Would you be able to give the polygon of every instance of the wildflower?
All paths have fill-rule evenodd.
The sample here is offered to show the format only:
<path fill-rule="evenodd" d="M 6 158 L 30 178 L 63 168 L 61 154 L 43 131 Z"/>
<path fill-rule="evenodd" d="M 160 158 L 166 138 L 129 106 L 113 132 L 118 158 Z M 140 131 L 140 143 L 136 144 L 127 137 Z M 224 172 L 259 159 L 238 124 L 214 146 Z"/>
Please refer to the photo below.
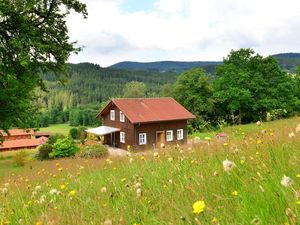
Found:
<path fill-rule="evenodd" d="M 226 160 L 223 161 L 223 167 L 224 171 L 229 172 L 230 171 L 236 166 L 235 163 L 226 159 Z"/>
<path fill-rule="evenodd" d="M 159 154 L 156 152 L 154 152 L 153 156 L 154 154 L 154 157 L 159 157 Z"/>
<path fill-rule="evenodd" d="M 140 188 L 139 187 L 136 191 L 137 198 L 140 198 L 142 195 L 142 189 Z"/>
<path fill-rule="evenodd" d="M 141 187 L 141 183 L 139 182 L 138 182 L 134 185 L 136 189 L 137 188 L 140 188 Z"/>
<path fill-rule="evenodd" d="M 284 175 L 281 181 L 281 184 L 286 187 L 288 187 L 292 185 L 293 183 L 292 179 L 289 177 Z"/>
<path fill-rule="evenodd" d="M 206 206 L 204 201 L 200 200 L 202 201 L 197 201 L 193 204 L 192 208 L 193 206 L 193 213 L 198 214 L 199 214 L 204 211 L 205 206 Z"/>
<path fill-rule="evenodd" d="M 29 182 L 29 179 L 27 178 L 26 177 L 25 182 Z"/>
<path fill-rule="evenodd" d="M 52 195 L 58 194 L 58 190 L 56 189 L 52 189 L 48 192 Z"/>
<path fill-rule="evenodd" d="M 257 126 L 261 126 L 262 125 L 261 121 L 257 121 L 256 124 Z"/>
<path fill-rule="evenodd" d="M 145 160 L 145 157 L 143 156 L 140 157 L 141 160 Z"/>
<path fill-rule="evenodd" d="M 77 192 L 76 190 L 71 190 L 73 191 L 70 191 L 68 195 L 71 196 L 75 196 Z"/>
<path fill-rule="evenodd" d="M 172 162 L 173 160 L 172 156 L 171 158 L 170 156 L 168 159 L 169 162 Z"/>
<path fill-rule="evenodd" d="M 61 191 L 62 190 L 66 188 L 66 185 L 65 184 L 61 184 L 60 187 Z"/>
<path fill-rule="evenodd" d="M 295 133 L 300 133 L 300 124 L 298 124 L 295 130 L 297 132 Z"/>
<path fill-rule="evenodd" d="M 39 185 L 35 187 L 34 190 L 37 191 L 41 190 L 41 186 Z"/>
<path fill-rule="evenodd" d="M 225 146 L 228 146 L 228 144 L 229 143 L 225 142 L 224 141 L 223 146 L 227 147 Z"/>
<path fill-rule="evenodd" d="M 2 188 L 0 188 L 0 192 L 5 195 L 8 193 L 8 188 L 6 187 Z"/>
<path fill-rule="evenodd" d="M 238 196 L 238 192 L 236 190 L 231 193 L 233 196 Z"/>
<path fill-rule="evenodd" d="M 113 225 L 112 220 L 108 219 L 106 219 L 103 224 L 104 225 L 112 225 L 112 223 Z"/>
<path fill-rule="evenodd" d="M 131 147 L 130 145 L 127 145 L 127 150 L 130 151 Z"/>
<path fill-rule="evenodd" d="M 272 136 L 275 134 L 272 132 L 271 131 L 269 135 Z"/>
<path fill-rule="evenodd" d="M 130 158 L 129 161 L 131 164 L 133 162 L 133 158 Z"/>
<path fill-rule="evenodd" d="M 46 199 L 45 201 L 45 195 L 42 195 L 39 200 L 40 205 L 41 204 L 45 203 Z"/>
<path fill-rule="evenodd" d="M 107 192 L 107 188 L 106 187 L 102 187 L 101 189 L 101 193 L 103 193 Z"/>
<path fill-rule="evenodd" d="M 37 225 L 41 225 L 44 224 L 40 221 L 37 221 L 36 224 Z"/>
<path fill-rule="evenodd" d="M 58 163 L 56 163 L 57 168 L 59 166 L 61 165 Z"/>
<path fill-rule="evenodd" d="M 300 174 L 297 174 L 296 177 L 299 178 L 300 178 Z"/>
<path fill-rule="evenodd" d="M 188 150 L 191 151 L 193 149 L 190 147 L 188 147 Z"/>
<path fill-rule="evenodd" d="M 290 138 L 294 138 L 295 137 L 295 133 L 294 132 L 290 132 L 288 136 Z"/>
<path fill-rule="evenodd" d="M 262 140 L 260 139 L 258 139 L 257 142 L 258 145 L 262 143 Z"/>
<path fill-rule="evenodd" d="M 300 200 L 295 203 L 298 205 L 300 205 Z"/>
<path fill-rule="evenodd" d="M 4 187 L 8 188 L 9 187 L 9 183 L 6 183 L 5 182 Z"/>
<path fill-rule="evenodd" d="M 79 169 L 82 170 L 84 169 L 84 166 L 80 166 Z"/>
<path fill-rule="evenodd" d="M 240 163 L 242 166 L 245 162 L 245 160 L 241 159 L 240 162 Z"/>
<path fill-rule="evenodd" d="M 57 169 L 59 170 L 57 171 L 62 171 L 64 169 L 61 167 Z"/>
<path fill-rule="evenodd" d="M 126 181 L 126 178 L 122 178 L 121 181 L 124 182 Z"/>

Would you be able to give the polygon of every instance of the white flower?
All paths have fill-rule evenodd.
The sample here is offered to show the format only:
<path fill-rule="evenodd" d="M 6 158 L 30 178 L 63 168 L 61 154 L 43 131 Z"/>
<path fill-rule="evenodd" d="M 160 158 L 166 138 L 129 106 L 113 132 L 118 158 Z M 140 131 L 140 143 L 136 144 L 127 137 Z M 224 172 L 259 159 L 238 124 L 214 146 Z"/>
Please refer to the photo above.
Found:
<path fill-rule="evenodd" d="M 223 167 L 224 171 L 229 172 L 230 171 L 236 166 L 235 163 L 226 159 L 226 160 L 223 161 Z"/>
<path fill-rule="evenodd" d="M 173 160 L 172 156 L 171 158 L 170 156 L 168 159 L 169 162 L 172 162 Z"/>
<path fill-rule="evenodd" d="M 129 161 L 131 164 L 133 162 L 133 158 L 130 158 Z"/>
<path fill-rule="evenodd" d="M 261 121 L 257 121 L 256 124 L 257 126 L 261 126 L 262 122 L 261 124 Z"/>
<path fill-rule="evenodd" d="M 106 187 L 102 187 L 101 189 L 101 193 L 103 193 L 107 192 L 107 188 Z"/>
<path fill-rule="evenodd" d="M 59 193 L 57 189 L 51 189 L 49 193 L 52 195 L 58 194 Z"/>
<path fill-rule="evenodd" d="M 35 187 L 35 191 L 37 191 L 41 190 L 41 186 L 39 185 Z"/>
<path fill-rule="evenodd" d="M 288 136 L 290 137 L 288 138 L 294 138 L 295 137 L 295 133 L 294 132 L 290 132 Z"/>
<path fill-rule="evenodd" d="M 300 133 L 300 124 L 298 124 L 295 130 L 297 132 L 295 133 Z"/>
<path fill-rule="evenodd" d="M 8 188 L 9 187 L 9 183 L 6 183 L 5 182 L 4 187 Z"/>
<path fill-rule="evenodd" d="M 160 155 L 156 152 L 155 151 L 153 155 L 155 156 L 153 157 L 158 157 Z"/>
<path fill-rule="evenodd" d="M 136 194 L 139 199 L 142 195 L 142 190 L 143 189 L 139 188 L 136 190 Z"/>
<path fill-rule="evenodd" d="M 8 193 L 8 188 L 6 187 L 2 188 L 1 187 L 0 192 L 5 195 Z"/>
<path fill-rule="evenodd" d="M 134 185 L 135 187 L 136 188 L 141 188 L 141 184 L 142 183 L 138 182 Z"/>
<path fill-rule="evenodd" d="M 45 201 L 45 195 L 42 195 L 39 200 L 40 205 L 41 204 L 45 203 L 46 199 Z"/>
<path fill-rule="evenodd" d="M 286 186 L 284 187 L 288 187 L 292 185 L 293 184 L 293 180 L 289 177 L 284 175 L 281 181 L 281 185 Z"/>
<path fill-rule="evenodd" d="M 113 225 L 112 220 L 108 219 L 106 219 L 103 224 L 104 225 L 112 225 L 112 223 Z"/>

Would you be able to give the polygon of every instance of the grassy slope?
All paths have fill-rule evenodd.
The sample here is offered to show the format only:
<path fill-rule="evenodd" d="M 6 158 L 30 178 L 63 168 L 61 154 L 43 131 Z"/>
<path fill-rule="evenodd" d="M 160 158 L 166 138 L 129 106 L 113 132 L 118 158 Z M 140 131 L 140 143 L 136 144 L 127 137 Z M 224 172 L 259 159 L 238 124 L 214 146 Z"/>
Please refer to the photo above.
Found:
<path fill-rule="evenodd" d="M 69 132 L 69 130 L 73 127 L 66 123 L 63 124 L 53 124 L 48 127 L 46 127 L 40 128 L 40 131 L 43 131 L 55 133 L 60 133 L 66 136 L 68 136 Z"/>
<path fill-rule="evenodd" d="M 0 196 L 0 216 L 13 224 L 18 224 L 21 217 L 24 224 L 33 224 L 40 220 L 44 224 L 100 224 L 106 219 L 110 219 L 117 224 L 249 224 L 255 218 L 259 218 L 262 224 L 300 224 L 300 206 L 296 194 L 300 189 L 300 178 L 296 178 L 300 171 L 300 134 L 296 134 L 296 138 L 288 139 L 288 133 L 300 122 L 300 118 L 265 123 L 261 128 L 251 125 L 226 129 L 231 138 L 225 145 L 214 141 L 209 145 L 193 146 L 192 150 L 169 149 L 164 151 L 159 151 L 159 157 L 154 157 L 151 151 L 145 154 L 144 159 L 137 155 L 121 159 L 106 160 L 87 160 L 73 159 L 42 162 L 29 162 L 25 168 L 11 170 L 7 170 L 7 174 L 0 177 L 0 184 L 9 183 L 9 192 L 7 196 Z M 196 216 L 192 211 L 192 204 L 198 200 L 204 200 L 206 204 L 205 212 Z M 225 158 L 234 161 L 237 167 L 229 174 L 223 171 L 222 162 Z M 294 182 L 293 186 L 288 188 L 282 186 L 280 182 L 283 175 L 291 177 Z M 61 194 L 57 196 L 48 193 L 53 188 L 60 189 L 61 184 L 67 185 L 65 189 L 60 190 Z M 141 183 L 143 194 L 141 198 L 137 198 L 135 183 Z M 41 185 L 41 190 L 32 198 L 32 191 L 36 185 Z M 289 217 L 285 214 L 288 207 L 297 218 Z M 42 195 L 45 195 L 45 203 L 38 203 Z M 101 187 L 107 187 L 107 192 L 101 193 Z M 77 191 L 73 197 L 68 194 L 73 190 Z M 257 140 L 261 140 L 263 144 L 257 144 Z M 238 195 L 231 195 L 236 190 Z M 236 154 L 235 148 L 240 149 Z M 3 160 L 8 165 L 9 161 Z M 57 170 L 62 167 L 62 171 Z"/>

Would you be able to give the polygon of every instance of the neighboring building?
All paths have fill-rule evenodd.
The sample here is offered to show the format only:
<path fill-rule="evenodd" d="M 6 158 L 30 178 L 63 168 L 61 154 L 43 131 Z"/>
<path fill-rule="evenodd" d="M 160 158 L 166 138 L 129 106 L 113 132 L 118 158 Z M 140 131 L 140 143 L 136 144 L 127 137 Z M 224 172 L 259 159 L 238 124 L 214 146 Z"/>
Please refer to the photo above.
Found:
<path fill-rule="evenodd" d="M 9 134 L 1 130 L 0 131 L 0 136 L 2 136 L 3 137 L 5 141 L 12 140 L 27 139 L 31 139 L 31 138 L 34 133 L 32 129 L 11 129 L 10 131 L 9 129 Z"/>
<path fill-rule="evenodd" d="M 33 129 L 11 129 L 7 133 L 1 130 L 0 131 L 0 136 L 4 139 L 3 143 L 0 143 L 0 151 L 14 150 L 25 149 L 32 149 L 37 147 L 38 146 L 47 142 L 48 138 L 51 134 L 48 132 L 34 132 Z"/>
<path fill-rule="evenodd" d="M 33 139 L 24 139 L 12 140 L 4 141 L 0 146 L 0 151 L 16 150 L 25 149 L 33 149 L 40 145 L 41 145 L 47 142 L 48 138 L 46 137 L 39 137 L 41 138 Z"/>
<path fill-rule="evenodd" d="M 196 117 L 188 111 L 172 98 L 142 98 L 136 99 L 113 99 L 108 104 L 97 116 L 98 118 L 102 118 L 104 126 L 87 130 L 88 133 L 92 133 L 100 136 L 104 136 L 104 144 L 108 144 L 119 148 L 126 149 L 128 145 L 140 149 L 160 147 L 169 144 L 185 144 L 187 141 L 187 123 L 188 119 L 193 119 Z"/>

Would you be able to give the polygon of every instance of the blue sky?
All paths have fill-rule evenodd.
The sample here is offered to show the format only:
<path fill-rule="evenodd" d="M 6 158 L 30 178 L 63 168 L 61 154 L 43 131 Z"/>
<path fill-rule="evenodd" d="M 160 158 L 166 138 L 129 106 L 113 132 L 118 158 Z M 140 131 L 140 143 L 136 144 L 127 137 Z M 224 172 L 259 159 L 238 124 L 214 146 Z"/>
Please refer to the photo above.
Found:
<path fill-rule="evenodd" d="M 73 13 L 68 18 L 68 24 L 71 41 L 77 41 L 78 45 L 84 47 L 82 52 L 77 55 L 71 55 L 69 61 L 74 63 L 83 62 L 90 62 L 100 64 L 100 66 L 108 66 L 121 61 L 139 61 L 143 62 L 167 60 L 188 61 L 195 61 L 222 60 L 232 49 L 247 48 L 252 48 L 263 56 L 283 52 L 300 52 L 300 0 L 294 0 L 183 0 L 80 0 L 87 4 L 89 15 L 87 20 Z"/>

